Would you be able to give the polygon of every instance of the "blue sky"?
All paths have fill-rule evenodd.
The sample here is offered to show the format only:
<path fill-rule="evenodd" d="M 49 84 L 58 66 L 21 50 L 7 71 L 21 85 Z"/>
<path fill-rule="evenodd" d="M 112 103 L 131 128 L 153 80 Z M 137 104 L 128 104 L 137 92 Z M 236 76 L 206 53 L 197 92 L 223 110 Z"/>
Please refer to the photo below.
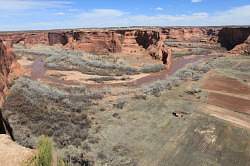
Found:
<path fill-rule="evenodd" d="M 0 31 L 19 30 L 27 30 L 67 28 L 94 27 L 106 27 L 129 26 L 178 26 L 221 25 L 250 25 L 250 0 L 0 0 Z"/>

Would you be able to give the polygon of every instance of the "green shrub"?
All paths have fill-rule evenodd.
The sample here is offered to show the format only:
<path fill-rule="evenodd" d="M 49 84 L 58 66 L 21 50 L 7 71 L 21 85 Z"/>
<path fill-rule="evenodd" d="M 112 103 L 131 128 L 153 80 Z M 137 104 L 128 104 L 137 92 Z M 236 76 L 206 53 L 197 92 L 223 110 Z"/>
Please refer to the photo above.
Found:
<path fill-rule="evenodd" d="M 61 166 L 67 166 L 63 160 L 59 156 L 55 163 L 53 161 L 53 153 L 54 153 L 53 148 L 53 142 L 49 137 L 45 136 L 41 136 L 39 139 L 39 141 L 37 147 L 37 154 L 30 160 L 32 161 L 28 161 L 26 166 Z"/>
<path fill-rule="evenodd" d="M 161 64 L 155 64 L 151 65 L 147 65 L 143 66 L 140 70 L 140 72 L 145 73 L 151 73 L 158 72 L 164 69 L 165 67 L 165 65 Z"/>
<path fill-rule="evenodd" d="M 37 146 L 38 153 L 36 157 L 35 163 L 37 163 L 34 165 L 39 166 L 51 166 L 52 164 L 52 157 L 53 159 L 52 154 L 53 148 L 52 141 L 51 139 L 45 136 L 41 136 L 39 141 L 38 144 L 38 148 Z"/>

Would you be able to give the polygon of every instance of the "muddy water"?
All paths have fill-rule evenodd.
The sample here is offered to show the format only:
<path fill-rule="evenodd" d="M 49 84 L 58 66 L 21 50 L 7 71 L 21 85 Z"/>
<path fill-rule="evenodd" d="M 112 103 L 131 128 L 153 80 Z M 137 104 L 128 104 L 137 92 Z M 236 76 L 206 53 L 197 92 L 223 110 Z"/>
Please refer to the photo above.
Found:
<path fill-rule="evenodd" d="M 39 79 L 44 77 L 46 70 L 44 60 L 43 62 L 42 58 L 38 57 L 31 66 L 31 78 L 35 80 Z"/>
<path fill-rule="evenodd" d="M 137 80 L 132 83 L 134 85 L 141 85 L 146 83 L 150 83 L 157 80 L 163 80 L 172 75 L 178 70 L 184 67 L 188 64 L 194 63 L 195 62 L 201 59 L 205 59 L 207 57 L 205 56 L 195 56 L 191 57 L 186 57 L 176 58 L 173 63 L 170 69 L 169 70 L 165 70 L 158 73 L 154 73 L 150 75 Z"/>

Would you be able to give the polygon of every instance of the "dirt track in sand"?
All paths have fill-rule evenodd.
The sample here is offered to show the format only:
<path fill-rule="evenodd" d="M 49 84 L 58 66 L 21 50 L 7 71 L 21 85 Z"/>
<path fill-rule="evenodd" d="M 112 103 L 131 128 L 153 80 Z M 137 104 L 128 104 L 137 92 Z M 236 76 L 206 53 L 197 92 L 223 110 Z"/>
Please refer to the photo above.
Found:
<path fill-rule="evenodd" d="M 220 119 L 227 121 L 236 125 L 240 127 L 246 128 L 250 129 L 250 125 L 249 116 L 247 116 L 243 114 L 236 112 L 235 112 L 212 105 L 205 105 L 207 106 L 203 106 L 199 109 L 203 112 Z"/>
<path fill-rule="evenodd" d="M 244 99 L 237 97 L 226 95 L 223 94 L 210 92 L 208 95 L 208 104 L 209 104 L 221 107 L 226 109 L 231 110 L 238 112 L 249 114 L 250 114 L 250 100 Z"/>
<path fill-rule="evenodd" d="M 236 79 L 227 77 L 226 76 L 222 76 L 215 74 L 214 74 L 205 79 L 203 86 L 203 88 L 208 90 L 219 91 L 229 93 L 244 95 L 250 96 L 250 88 L 248 85 L 244 84 Z"/>
<path fill-rule="evenodd" d="M 246 114 L 250 114 L 250 86 L 247 85 L 234 78 L 229 77 L 220 75 L 219 74 L 214 72 L 210 72 L 206 78 L 204 79 L 202 87 L 204 89 L 208 92 L 208 104 L 231 110 L 242 113 Z"/>

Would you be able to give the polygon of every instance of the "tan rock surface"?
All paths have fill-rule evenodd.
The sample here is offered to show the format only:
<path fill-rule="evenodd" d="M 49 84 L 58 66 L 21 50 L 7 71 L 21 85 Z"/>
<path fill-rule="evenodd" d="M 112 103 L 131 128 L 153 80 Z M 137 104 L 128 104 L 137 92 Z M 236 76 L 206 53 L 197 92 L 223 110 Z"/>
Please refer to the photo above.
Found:
<path fill-rule="evenodd" d="M 5 135 L 1 134 L 0 137 L 0 165 L 3 166 L 21 166 L 29 159 L 34 155 L 34 150 L 29 149 L 21 146 L 12 141 L 10 137 L 7 135 Z"/>

